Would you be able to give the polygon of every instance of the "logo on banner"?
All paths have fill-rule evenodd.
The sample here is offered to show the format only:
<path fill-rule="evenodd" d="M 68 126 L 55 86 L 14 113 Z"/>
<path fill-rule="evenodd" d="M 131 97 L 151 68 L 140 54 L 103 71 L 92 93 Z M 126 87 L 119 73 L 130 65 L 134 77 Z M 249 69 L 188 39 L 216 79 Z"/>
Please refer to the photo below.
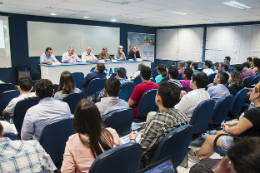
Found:
<path fill-rule="evenodd" d="M 114 73 L 116 73 L 116 72 L 118 68 L 110 68 L 108 72 L 108 69 L 105 69 L 104 72 L 106 73 L 106 77 L 108 75 L 109 76 Z M 94 72 L 94 71 L 96 67 L 93 67 L 90 71 L 90 72 Z"/>

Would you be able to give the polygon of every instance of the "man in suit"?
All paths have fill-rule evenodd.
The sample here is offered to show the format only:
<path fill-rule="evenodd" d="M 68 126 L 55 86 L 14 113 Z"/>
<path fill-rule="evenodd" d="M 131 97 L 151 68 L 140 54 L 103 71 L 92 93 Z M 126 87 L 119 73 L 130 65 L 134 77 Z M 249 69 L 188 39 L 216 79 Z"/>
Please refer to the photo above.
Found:
<path fill-rule="evenodd" d="M 107 52 L 107 48 L 103 48 L 101 53 L 99 54 L 98 55 L 98 60 L 102 60 L 109 61 L 113 59 Z"/>
<path fill-rule="evenodd" d="M 141 59 L 141 57 L 139 51 L 137 50 L 137 46 L 133 46 L 133 48 L 129 53 L 128 59 L 132 59 L 136 60 L 137 59 Z"/>

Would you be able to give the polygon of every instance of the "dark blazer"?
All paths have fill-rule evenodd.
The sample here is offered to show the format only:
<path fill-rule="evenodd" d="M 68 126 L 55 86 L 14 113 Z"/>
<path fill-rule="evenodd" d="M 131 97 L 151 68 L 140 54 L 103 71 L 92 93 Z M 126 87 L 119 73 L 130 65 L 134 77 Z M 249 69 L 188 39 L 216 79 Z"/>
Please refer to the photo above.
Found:
<path fill-rule="evenodd" d="M 134 53 L 135 52 L 131 51 L 129 53 L 128 59 L 136 59 L 134 57 Z M 136 54 L 136 58 L 141 58 L 139 51 L 137 51 Z"/>

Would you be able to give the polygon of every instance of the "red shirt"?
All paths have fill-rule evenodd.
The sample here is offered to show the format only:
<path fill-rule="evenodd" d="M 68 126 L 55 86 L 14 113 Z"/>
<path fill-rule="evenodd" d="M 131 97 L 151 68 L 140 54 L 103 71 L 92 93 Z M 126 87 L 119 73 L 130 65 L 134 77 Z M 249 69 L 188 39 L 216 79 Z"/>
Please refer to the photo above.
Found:
<path fill-rule="evenodd" d="M 159 85 L 153 82 L 144 82 L 142 83 L 137 85 L 134 89 L 130 98 L 131 100 L 135 101 L 134 105 L 132 107 L 134 111 L 134 117 L 137 118 L 141 118 L 143 117 L 139 116 L 138 111 L 138 106 L 141 99 L 143 95 L 146 91 L 154 89 L 158 89 L 159 87 Z M 153 101 L 155 101 L 154 99 Z"/>

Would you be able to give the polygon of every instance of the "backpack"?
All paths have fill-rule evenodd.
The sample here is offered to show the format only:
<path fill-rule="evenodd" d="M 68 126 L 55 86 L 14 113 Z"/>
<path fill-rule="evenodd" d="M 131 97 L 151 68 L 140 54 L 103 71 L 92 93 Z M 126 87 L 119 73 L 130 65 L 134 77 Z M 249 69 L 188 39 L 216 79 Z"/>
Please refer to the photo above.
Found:
<path fill-rule="evenodd" d="M 196 164 L 191 167 L 189 173 L 212 173 L 211 168 L 218 163 L 221 159 L 216 159 L 206 158 L 201 160 L 200 161 L 200 162 Z"/>

